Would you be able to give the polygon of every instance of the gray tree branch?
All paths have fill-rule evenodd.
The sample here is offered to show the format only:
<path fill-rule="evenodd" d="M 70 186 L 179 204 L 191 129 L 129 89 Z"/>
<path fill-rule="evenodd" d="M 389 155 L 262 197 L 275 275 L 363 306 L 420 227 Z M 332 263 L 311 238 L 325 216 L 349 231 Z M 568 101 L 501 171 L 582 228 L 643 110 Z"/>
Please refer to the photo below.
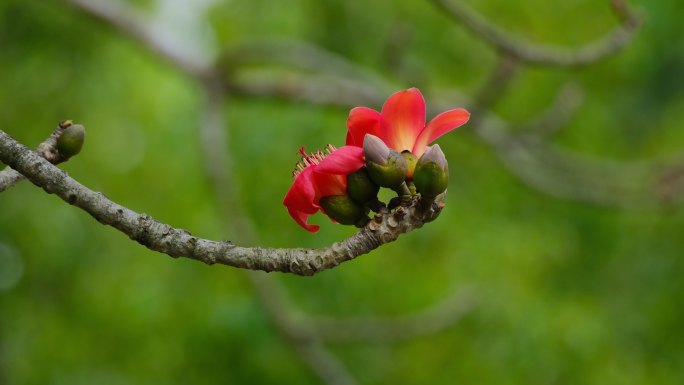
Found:
<path fill-rule="evenodd" d="M 175 257 L 185 257 L 201 261 L 208 264 L 222 264 L 252 270 L 289 272 L 300 275 L 312 275 L 369 252 L 384 244 L 396 240 L 400 235 L 421 227 L 438 216 L 443 206 L 436 202 L 426 208 L 418 201 L 413 201 L 409 207 L 398 207 L 393 211 L 379 214 L 363 228 L 351 237 L 327 247 L 316 249 L 244 247 L 237 246 L 228 241 L 215 241 L 199 238 L 182 229 L 177 229 L 157 221 L 148 215 L 135 212 L 110 200 L 103 194 L 90 190 L 4 132 L 0 130 L 0 160 L 21 173 L 29 180 L 49 193 L 55 194 L 65 201 L 84 210 L 101 223 L 114 227 L 148 248 Z"/>
<path fill-rule="evenodd" d="M 59 123 L 51 135 L 37 147 L 37 152 L 48 161 L 53 164 L 58 164 L 67 161 L 70 157 L 60 152 L 57 147 L 57 141 L 64 132 L 65 129 L 72 124 L 68 119 Z M 10 167 L 7 167 L 0 172 L 0 192 L 2 192 L 13 186 L 25 178 L 23 175 Z"/>

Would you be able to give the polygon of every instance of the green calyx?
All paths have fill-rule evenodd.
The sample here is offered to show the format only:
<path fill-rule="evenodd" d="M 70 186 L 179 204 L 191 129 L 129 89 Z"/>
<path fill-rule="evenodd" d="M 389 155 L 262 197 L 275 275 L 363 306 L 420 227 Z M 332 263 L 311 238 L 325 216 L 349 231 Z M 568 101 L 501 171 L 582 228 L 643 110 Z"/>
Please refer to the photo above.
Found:
<path fill-rule="evenodd" d="M 372 181 L 366 168 L 361 168 L 356 172 L 347 176 L 347 190 L 350 197 L 356 201 L 362 203 L 370 202 L 375 200 L 379 191 L 379 186 Z"/>
<path fill-rule="evenodd" d="M 436 162 L 429 162 L 424 164 L 416 166 L 413 181 L 418 193 L 425 197 L 435 197 L 445 191 L 448 185 L 448 172 L 440 167 Z"/>
<path fill-rule="evenodd" d="M 367 160 L 366 164 L 370 178 L 379 186 L 393 189 L 397 189 L 404 181 L 406 177 L 408 169 L 408 166 L 406 161 L 402 155 L 391 149 L 387 161 L 384 165 Z"/>
<path fill-rule="evenodd" d="M 60 155 L 65 159 L 67 159 L 77 154 L 81 151 L 85 137 L 85 130 L 84 126 L 77 124 L 67 126 L 57 140 L 56 147 Z"/>
<path fill-rule="evenodd" d="M 356 202 L 348 195 L 337 195 L 335 196 L 327 196 L 320 199 L 319 204 L 330 218 L 343 225 L 364 225 L 368 220 L 368 210 L 363 207 L 363 205 Z"/>
<path fill-rule="evenodd" d="M 438 145 L 434 145 L 428 149 L 418 161 L 413 176 L 413 182 L 418 193 L 427 198 L 433 198 L 442 193 L 447 189 L 448 183 L 448 165 L 444 156 Z"/>

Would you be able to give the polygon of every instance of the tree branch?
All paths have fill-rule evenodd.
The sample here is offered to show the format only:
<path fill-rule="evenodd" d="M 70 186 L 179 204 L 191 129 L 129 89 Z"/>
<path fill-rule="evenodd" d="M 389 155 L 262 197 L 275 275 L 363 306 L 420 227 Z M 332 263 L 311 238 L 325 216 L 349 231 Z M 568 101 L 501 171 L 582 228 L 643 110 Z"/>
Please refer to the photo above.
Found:
<path fill-rule="evenodd" d="M 148 215 L 135 212 L 110 200 L 102 194 L 90 190 L 8 135 L 0 129 L 0 160 L 21 173 L 46 192 L 55 194 L 65 201 L 84 210 L 101 223 L 114 227 L 148 248 L 175 257 L 185 257 L 211 264 L 215 263 L 253 270 L 289 272 L 300 275 L 311 275 L 329 269 L 395 240 L 402 234 L 414 230 L 435 219 L 441 211 L 443 204 L 434 203 L 428 207 L 423 207 L 416 199 L 407 207 L 397 207 L 394 211 L 375 215 L 375 219 L 351 237 L 327 247 L 318 249 L 243 247 L 237 246 L 228 241 L 213 241 L 192 236 L 188 231 L 174 228 L 155 220 Z"/>
<path fill-rule="evenodd" d="M 594 41 L 573 49 L 530 43 L 519 37 L 512 37 L 510 33 L 492 23 L 459 0 L 430 0 L 437 6 L 445 11 L 453 18 L 460 22 L 474 34 L 504 53 L 527 63 L 538 65 L 568 67 L 586 65 L 605 58 L 618 52 L 628 44 L 640 26 L 642 20 L 621 0 L 612 0 L 613 9 L 620 21 L 620 25 L 602 37 Z"/>
<path fill-rule="evenodd" d="M 60 122 L 51 135 L 37 147 L 37 152 L 48 161 L 53 164 L 58 164 L 67 161 L 71 156 L 61 153 L 58 149 L 57 142 L 65 131 L 65 129 L 72 125 L 72 121 L 66 120 L 61 122 Z M 2 192 L 13 186 L 25 178 L 23 175 L 10 167 L 6 167 L 4 170 L 0 171 L 0 192 Z"/>

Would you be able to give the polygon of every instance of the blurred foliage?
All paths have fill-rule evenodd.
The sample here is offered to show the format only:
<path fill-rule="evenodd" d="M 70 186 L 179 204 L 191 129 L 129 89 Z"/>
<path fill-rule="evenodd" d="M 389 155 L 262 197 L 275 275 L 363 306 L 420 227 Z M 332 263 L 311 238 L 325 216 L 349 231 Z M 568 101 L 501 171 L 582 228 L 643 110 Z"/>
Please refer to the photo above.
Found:
<path fill-rule="evenodd" d="M 354 261 L 311 278 L 277 275 L 300 312 L 330 316 L 401 315 L 428 307 L 461 286 L 474 285 L 479 304 L 463 321 L 440 333 L 401 343 L 330 345 L 361 384 L 437 384 L 442 383 L 515 384 L 681 384 L 684 380 L 684 239 L 682 206 L 621 210 L 553 199 L 519 182 L 466 126 L 439 141 L 451 163 L 451 182 L 446 210 L 436 222 Z M 272 325 L 241 270 L 167 258 L 142 247 L 26 182 L 0 195 L 0 384 L 210 384 L 311 384 L 319 382 Z M 203 237 L 241 241 L 223 232 L 211 186 L 203 170 L 198 128 L 204 96 L 198 84 L 119 33 L 56 1 L 3 0 L 0 4 L 0 99 L 3 105 L 0 127 L 28 145 L 38 145 L 61 119 L 72 119 L 88 127 L 83 153 L 61 167 L 85 185 L 126 206 Z M 342 0 L 235 0 L 217 2 L 206 17 L 221 47 L 232 47 L 249 38 L 289 37 L 314 43 L 364 65 L 405 87 L 414 85 L 426 92 L 455 87 L 473 93 L 496 63 L 494 51 L 427 2 L 412 0 L 357 2 Z M 570 69 L 525 68 L 495 110 L 513 122 L 524 122 L 543 110 L 562 84 L 573 79 L 586 88 L 586 102 L 569 126 L 554 139 L 561 146 L 607 158 L 634 160 L 671 155 L 684 148 L 684 31 L 681 27 L 682 4 L 679 0 L 641 1 L 636 4 L 647 18 L 643 29 L 625 52 L 589 67 Z M 230 151 L 236 159 L 238 190 L 264 247 L 320 247 L 351 234 L 354 229 L 334 225 L 321 216 L 312 219 L 324 226 L 314 236 L 297 227 L 281 205 L 298 149 L 342 144 L 348 111 L 293 102 L 232 98 L 229 105 Z M 571 45 L 588 41 L 616 25 L 606 1 L 576 0 L 566 2 L 481 0 L 468 2 L 499 25 L 534 41 Z M 130 1 L 146 12 L 154 12 L 154 1 Z"/>

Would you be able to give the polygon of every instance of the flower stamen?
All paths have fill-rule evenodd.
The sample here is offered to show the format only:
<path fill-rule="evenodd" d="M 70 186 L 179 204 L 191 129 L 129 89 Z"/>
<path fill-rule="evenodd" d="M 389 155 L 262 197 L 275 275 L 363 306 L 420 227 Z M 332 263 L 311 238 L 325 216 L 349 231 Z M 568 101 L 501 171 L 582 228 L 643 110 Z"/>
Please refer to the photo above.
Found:
<path fill-rule="evenodd" d="M 297 176 L 307 168 L 314 165 L 318 165 L 322 160 L 336 150 L 336 147 L 330 144 L 328 144 L 323 150 L 323 151 L 319 149 L 309 154 L 306 153 L 304 146 L 302 146 L 296 153 L 301 155 L 300 161 L 296 164 L 295 168 L 292 173 L 293 178 Z"/>

